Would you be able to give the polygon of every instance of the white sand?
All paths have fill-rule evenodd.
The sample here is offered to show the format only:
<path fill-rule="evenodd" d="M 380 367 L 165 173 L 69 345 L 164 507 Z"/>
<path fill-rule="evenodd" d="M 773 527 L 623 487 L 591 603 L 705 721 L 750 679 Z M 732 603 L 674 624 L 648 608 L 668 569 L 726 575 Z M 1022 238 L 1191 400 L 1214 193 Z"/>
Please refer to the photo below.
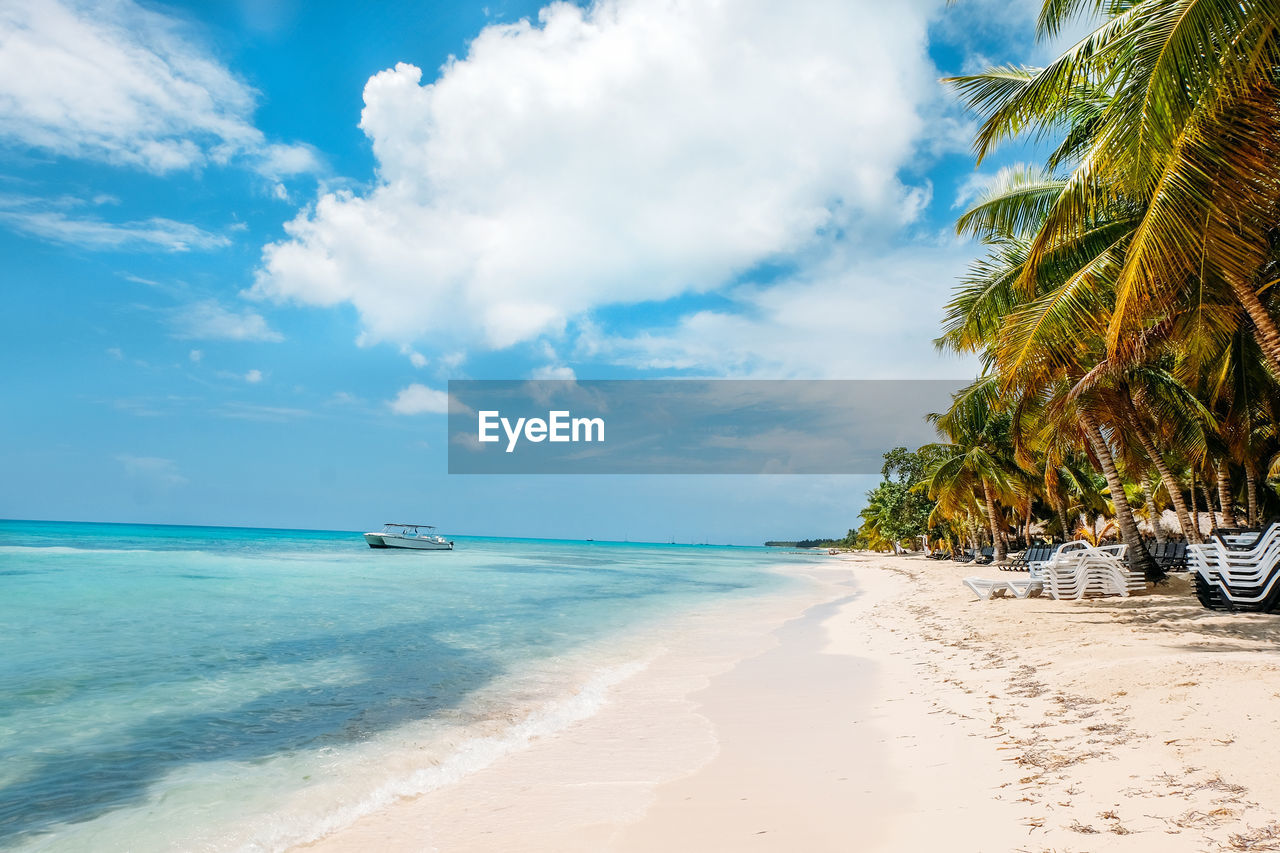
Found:
<path fill-rule="evenodd" d="M 818 583 L 806 594 L 738 606 L 687 626 L 645 670 L 613 688 L 601 712 L 436 792 L 403 801 L 309 847 L 324 850 L 841 851 L 910 850 L 1005 851 L 1089 850 L 1186 851 L 1280 849 L 1280 791 L 1275 748 L 1280 745 L 1280 618 L 1204 612 L 1187 592 L 1088 602 L 974 601 L 958 580 L 966 574 L 1000 575 L 996 570 L 909 558 L 845 557 L 812 572 Z"/>

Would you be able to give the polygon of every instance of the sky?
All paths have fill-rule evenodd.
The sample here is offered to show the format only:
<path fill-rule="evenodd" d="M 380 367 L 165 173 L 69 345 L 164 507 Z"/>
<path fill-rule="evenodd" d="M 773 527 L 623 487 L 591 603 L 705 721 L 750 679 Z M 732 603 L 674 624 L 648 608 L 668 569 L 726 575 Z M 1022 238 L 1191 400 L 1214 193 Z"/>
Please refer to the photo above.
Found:
<path fill-rule="evenodd" d="M 1003 62 L 1044 62 L 1055 46 L 1035 43 L 1032 2 L 909 0 L 612 0 L 590 4 L 388 2 L 361 4 L 292 0 L 144 3 L 127 0 L 0 0 L 0 387 L 0 517 L 357 529 L 404 517 L 462 534 L 742 543 L 841 534 L 852 526 L 873 478 L 846 476 L 447 476 L 443 392 L 449 379 L 725 377 L 787 379 L 956 379 L 974 374 L 974 363 L 937 353 L 932 344 L 948 293 L 978 248 L 954 235 L 954 217 L 1000 166 L 1029 156 L 1010 148 L 975 170 L 970 148 L 973 125 L 938 78 Z"/>

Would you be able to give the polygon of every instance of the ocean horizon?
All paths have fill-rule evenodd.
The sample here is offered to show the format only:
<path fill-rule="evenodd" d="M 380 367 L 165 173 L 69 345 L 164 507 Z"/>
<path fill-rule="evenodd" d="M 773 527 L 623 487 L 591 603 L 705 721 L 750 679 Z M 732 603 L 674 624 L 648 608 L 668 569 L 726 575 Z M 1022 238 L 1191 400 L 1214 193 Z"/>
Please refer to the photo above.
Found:
<path fill-rule="evenodd" d="M 459 537 L 454 552 L 373 551 L 355 531 L 5 520 L 0 529 L 0 847 L 22 850 L 278 850 L 322 836 L 398 798 L 433 790 L 594 712 L 612 685 L 640 669 L 681 617 L 799 583 L 772 568 L 804 556 L 762 546 L 699 546 L 652 543 Z"/>

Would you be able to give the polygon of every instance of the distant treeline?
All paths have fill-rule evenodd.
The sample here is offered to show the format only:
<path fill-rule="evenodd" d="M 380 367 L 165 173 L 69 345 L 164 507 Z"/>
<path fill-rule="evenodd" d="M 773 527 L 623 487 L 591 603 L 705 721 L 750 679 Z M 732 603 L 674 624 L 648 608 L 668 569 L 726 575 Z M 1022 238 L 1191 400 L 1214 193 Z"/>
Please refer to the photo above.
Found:
<path fill-rule="evenodd" d="M 827 538 L 821 539 L 808 539 L 793 541 L 766 541 L 764 546 L 773 547 L 820 548 L 841 547 L 847 547 L 848 543 L 846 540 L 838 540 Z"/>

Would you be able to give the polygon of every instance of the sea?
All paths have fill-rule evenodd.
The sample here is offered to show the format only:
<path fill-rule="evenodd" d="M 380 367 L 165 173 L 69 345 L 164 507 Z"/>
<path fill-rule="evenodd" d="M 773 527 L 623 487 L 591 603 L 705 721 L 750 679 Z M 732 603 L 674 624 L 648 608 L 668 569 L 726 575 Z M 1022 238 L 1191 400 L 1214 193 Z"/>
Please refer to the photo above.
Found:
<path fill-rule="evenodd" d="M 732 602 L 783 591 L 800 581 L 777 566 L 814 558 L 763 548 L 457 537 L 453 552 L 371 550 L 358 532 L 0 520 L 0 849 L 28 851 L 280 850 L 321 837 L 397 800 L 446 786 L 590 715 L 608 700 L 610 687 L 642 669 L 681 620 Z"/>

